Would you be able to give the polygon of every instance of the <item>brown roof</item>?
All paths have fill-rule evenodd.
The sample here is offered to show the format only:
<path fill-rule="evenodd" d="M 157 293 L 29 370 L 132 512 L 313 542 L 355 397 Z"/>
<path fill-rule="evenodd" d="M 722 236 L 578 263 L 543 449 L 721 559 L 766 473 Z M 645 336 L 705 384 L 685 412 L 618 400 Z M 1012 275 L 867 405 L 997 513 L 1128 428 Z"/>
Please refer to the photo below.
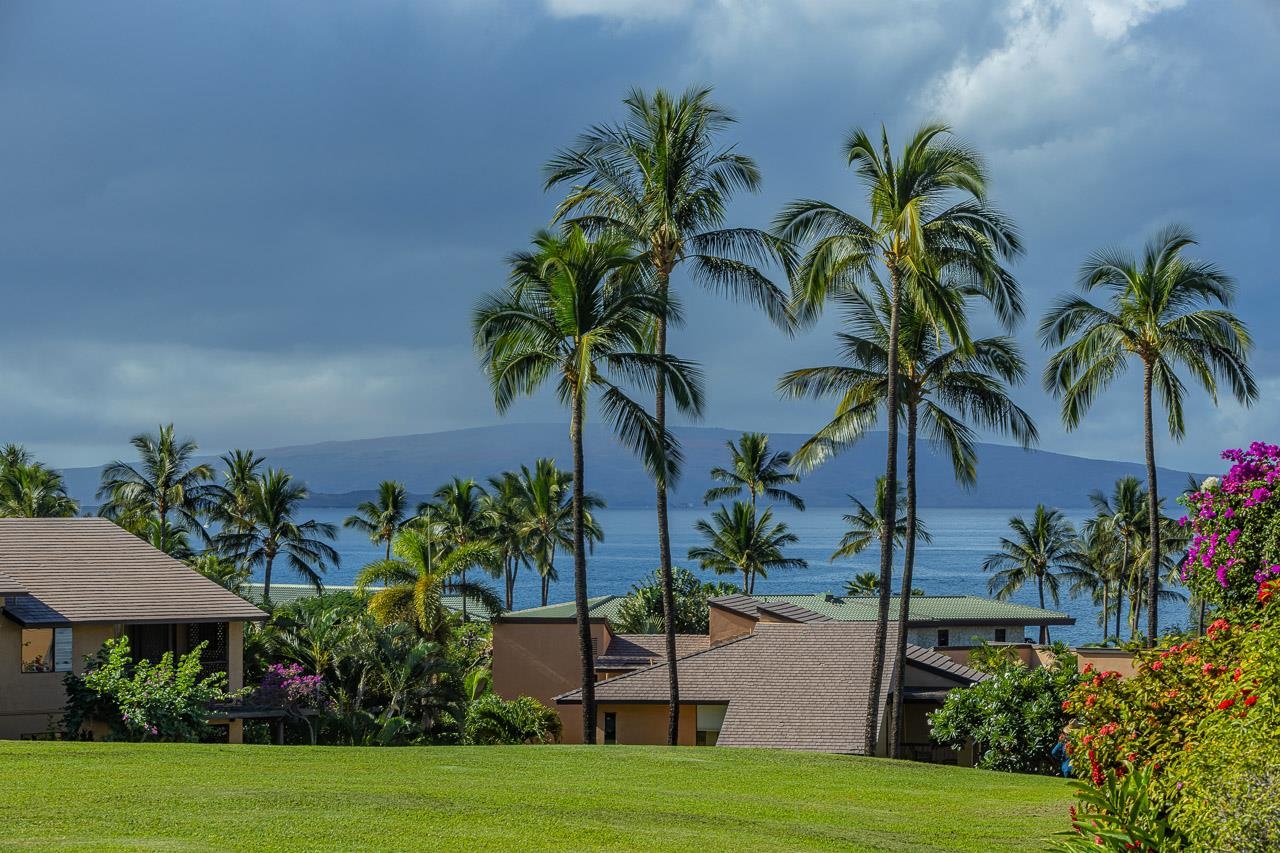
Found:
<path fill-rule="evenodd" d="M 971 682 L 981 681 L 987 679 L 989 675 L 953 660 L 946 655 L 932 649 L 925 648 L 912 644 L 907 644 L 906 651 L 906 657 L 911 663 L 934 671 L 938 673 Z"/>
<path fill-rule="evenodd" d="M 830 621 L 830 617 L 794 603 L 778 601 L 774 602 L 765 602 L 747 594 L 736 593 L 709 599 L 709 604 L 746 616 L 758 619 L 762 614 L 781 620 L 795 622 L 811 622 Z"/>
<path fill-rule="evenodd" d="M 7 595 L 14 595 L 25 591 L 21 584 L 11 577 L 0 571 L 0 597 Z"/>
<path fill-rule="evenodd" d="M 210 622 L 263 620 L 267 615 L 260 609 L 105 519 L 93 518 L 64 519 L 0 519 L 0 570 L 23 587 L 26 592 L 5 600 L 5 614 L 23 624 Z"/>
<path fill-rule="evenodd" d="M 868 707 L 866 689 L 874 645 L 875 624 L 827 622 L 799 624 L 760 623 L 753 633 L 678 660 L 682 701 L 697 704 L 728 704 L 718 743 L 727 746 L 784 748 L 862 754 Z M 668 694 L 666 664 L 658 665 L 603 681 L 595 685 L 597 703 L 666 703 Z M 559 703 L 581 702 L 578 690 L 556 698 Z M 885 671 L 885 685 L 891 684 L 891 665 Z M 897 626 L 891 626 L 891 643 Z"/>
<path fill-rule="evenodd" d="M 603 654 L 596 658 L 596 667 L 603 669 L 628 669 L 646 667 L 665 659 L 665 634 L 615 634 Z M 675 638 L 677 658 L 705 650 L 709 647 L 709 637 L 705 635 L 677 634 Z"/>

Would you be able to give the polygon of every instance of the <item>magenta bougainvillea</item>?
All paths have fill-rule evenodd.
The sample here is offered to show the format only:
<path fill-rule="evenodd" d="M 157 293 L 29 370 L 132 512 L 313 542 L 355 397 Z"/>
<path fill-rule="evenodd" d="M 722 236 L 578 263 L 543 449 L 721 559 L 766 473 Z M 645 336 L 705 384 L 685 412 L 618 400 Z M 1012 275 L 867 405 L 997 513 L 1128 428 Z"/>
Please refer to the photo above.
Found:
<path fill-rule="evenodd" d="M 1255 441 L 1246 449 L 1226 450 L 1221 456 L 1233 464 L 1224 478 L 1209 478 L 1196 490 L 1182 499 L 1189 511 L 1179 522 L 1191 528 L 1192 538 L 1187 557 L 1181 569 L 1182 579 L 1199 599 L 1221 606 L 1244 606 L 1256 597 L 1259 586 L 1280 574 L 1280 446 Z"/>

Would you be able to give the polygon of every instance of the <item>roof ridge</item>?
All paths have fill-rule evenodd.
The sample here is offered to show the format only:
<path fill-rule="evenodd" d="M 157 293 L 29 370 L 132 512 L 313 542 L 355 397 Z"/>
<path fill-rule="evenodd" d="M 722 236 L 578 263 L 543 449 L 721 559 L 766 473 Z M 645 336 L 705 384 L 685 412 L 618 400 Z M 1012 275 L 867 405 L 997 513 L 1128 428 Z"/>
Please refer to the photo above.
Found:
<path fill-rule="evenodd" d="M 722 643 L 711 645 L 707 648 L 698 650 L 676 658 L 677 663 L 733 645 L 752 639 L 756 634 L 752 633 L 733 638 Z M 667 665 L 667 661 L 663 661 L 616 676 L 606 679 L 608 684 L 614 684 Z M 553 697 L 553 702 L 576 693 L 580 693 L 583 688 L 579 687 Z M 597 682 L 602 685 L 606 682 Z"/>

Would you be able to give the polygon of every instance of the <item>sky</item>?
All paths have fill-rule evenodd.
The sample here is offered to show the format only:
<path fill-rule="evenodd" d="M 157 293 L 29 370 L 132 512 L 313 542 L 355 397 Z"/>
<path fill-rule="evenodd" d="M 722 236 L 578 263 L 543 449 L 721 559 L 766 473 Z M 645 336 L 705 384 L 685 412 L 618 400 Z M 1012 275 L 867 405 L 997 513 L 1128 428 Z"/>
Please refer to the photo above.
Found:
<path fill-rule="evenodd" d="M 1251 410 L 1193 395 L 1185 441 L 1160 440 L 1161 464 L 1212 471 L 1218 449 L 1278 435 L 1280 367 L 1268 322 L 1280 306 L 1272 249 L 1277 234 L 1280 6 L 1275 0 L 615 0 L 409 0 L 56 3 L 8 0 L 0 4 L 0 355 L 0 441 L 22 441 L 52 465 L 89 465 L 126 454 L 128 436 L 170 420 L 210 451 L 436 431 L 498 422 L 470 343 L 470 312 L 480 294 L 503 285 L 506 257 L 548 221 L 557 197 L 542 190 L 541 165 L 589 124 L 618 120 L 627 90 L 709 84 L 739 121 L 724 137 L 760 164 L 762 191 L 733 200 L 727 224 L 764 227 L 788 200 L 814 196 L 862 213 L 860 189 L 839 151 L 850 129 L 885 124 L 898 141 L 925 120 L 943 120 L 989 161 L 992 201 L 1018 222 L 1028 249 L 1014 269 L 1025 290 L 1028 320 L 1018 332 L 1033 374 L 1014 394 L 1040 425 L 1041 448 L 1102 458 L 1141 459 L 1140 399 L 1136 371 L 1102 397 L 1079 430 L 1062 429 L 1056 403 L 1040 390 L 1035 323 L 1053 299 L 1073 287 L 1079 263 L 1110 244 L 1134 249 L 1165 223 L 1184 222 L 1201 238 L 1195 254 L 1219 264 L 1239 280 L 1237 308 L 1258 338 L 1253 361 L 1263 395 Z M 689 322 L 673 335 L 672 351 L 706 366 L 709 426 L 811 432 L 830 414 L 830 403 L 781 401 L 773 388 L 782 371 L 831 361 L 833 320 L 789 339 L 754 311 L 680 282 Z M 550 398 L 519 401 L 507 418 L 532 422 L 562 418 Z"/>

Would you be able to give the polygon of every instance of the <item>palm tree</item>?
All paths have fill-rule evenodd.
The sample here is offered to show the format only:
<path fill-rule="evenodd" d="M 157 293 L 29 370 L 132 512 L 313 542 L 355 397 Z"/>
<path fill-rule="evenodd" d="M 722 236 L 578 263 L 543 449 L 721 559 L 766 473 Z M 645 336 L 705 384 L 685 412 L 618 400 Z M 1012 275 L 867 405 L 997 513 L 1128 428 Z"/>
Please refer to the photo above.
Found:
<path fill-rule="evenodd" d="M 395 621 L 409 621 L 425 637 L 442 644 L 448 640 L 450 620 L 443 599 L 446 588 L 479 603 L 493 616 L 502 613 L 502 602 L 489 585 L 453 581 L 468 567 L 488 567 L 500 558 L 494 546 L 484 540 L 455 547 L 443 558 L 432 553 L 433 545 L 428 534 L 419 529 L 407 528 L 397 532 L 393 545 L 395 557 L 378 561 L 365 566 L 356 577 L 357 592 L 364 594 L 371 585 L 381 585 L 369 599 L 369 611 L 383 624 Z"/>
<path fill-rule="evenodd" d="M 607 232 L 628 241 L 641 258 L 662 299 L 667 297 L 675 269 L 684 267 L 699 284 L 760 306 L 779 325 L 790 326 L 785 296 L 758 267 L 775 260 L 790 261 L 784 245 L 757 228 L 723 228 L 728 203 L 736 191 L 756 192 L 761 179 L 755 162 L 731 145 L 722 145 L 716 137 L 736 121 L 730 113 L 712 101 L 711 88 L 690 88 L 678 97 L 660 89 L 651 95 L 633 89 L 624 100 L 628 116 L 619 124 L 592 127 L 571 148 L 560 151 L 546 167 L 546 188 L 569 183 L 569 193 L 559 206 L 556 218 L 568 218 L 595 234 Z M 666 650 L 670 677 L 669 744 L 677 744 L 679 719 L 677 668 L 675 664 L 674 597 L 667 501 L 678 472 L 669 464 L 655 466 L 659 556 L 666 624 Z M 666 424 L 668 378 L 660 365 L 656 385 L 655 422 L 663 443 L 668 443 Z M 656 317 L 652 346 L 659 359 L 667 355 L 668 315 Z"/>
<path fill-rule="evenodd" d="M 21 462 L 9 465 L 7 458 L 0 461 L 0 518 L 66 518 L 78 515 L 80 506 L 67 493 L 62 475 L 57 471 L 37 462 Z"/>
<path fill-rule="evenodd" d="M 836 559 L 851 557 L 861 553 L 873 543 L 879 542 L 886 517 L 886 479 L 882 476 L 876 479 L 873 507 L 869 507 L 852 494 L 847 496 L 854 506 L 854 512 L 842 516 L 847 528 L 830 559 L 833 563 Z M 895 519 L 893 537 L 894 545 L 901 545 L 907 534 L 907 520 L 903 517 Z M 933 540 L 922 522 L 917 522 L 917 533 L 927 543 Z M 898 491 L 897 511 L 903 511 L 905 503 L 904 490 L 900 487 Z M 878 580 L 875 589 L 879 588 Z"/>
<path fill-rule="evenodd" d="M 759 515 L 749 502 L 735 501 L 731 509 L 720 506 L 713 512 L 711 520 L 699 519 L 694 528 L 706 539 L 707 545 L 688 549 L 688 559 L 699 561 L 702 568 L 712 570 L 719 574 L 741 574 L 743 579 L 743 593 L 753 594 L 756 577 L 767 578 L 770 569 L 803 568 L 807 566 L 806 560 L 784 557 L 783 548 L 799 541 L 783 521 L 774 523 L 771 509 L 766 508 Z"/>
<path fill-rule="evenodd" d="M 353 514 L 344 519 L 343 526 L 366 533 L 374 544 L 385 543 L 385 559 L 391 559 L 392 541 L 408 519 L 408 500 L 405 485 L 395 481 L 383 481 L 379 484 L 377 499 L 360 502 Z"/>
<path fill-rule="evenodd" d="M 1169 435 L 1176 440 L 1184 436 L 1183 398 L 1187 388 L 1177 373 L 1181 366 L 1216 400 L 1220 380 L 1237 400 L 1246 406 L 1258 397 L 1258 387 L 1246 360 L 1253 344 L 1244 323 L 1228 310 L 1236 290 L 1233 279 L 1211 263 L 1185 258 L 1183 250 L 1196 243 L 1192 233 L 1179 225 L 1159 231 L 1145 246 L 1141 260 L 1118 248 L 1094 253 L 1081 267 L 1077 285 L 1086 294 L 1101 288 L 1107 299 L 1097 306 L 1082 295 L 1062 297 L 1043 318 L 1039 331 L 1044 346 L 1059 349 L 1049 360 L 1044 371 L 1044 387 L 1061 401 L 1062 419 L 1069 430 L 1078 427 L 1098 394 L 1123 372 L 1131 358 L 1142 367 L 1144 438 L 1147 473 L 1148 535 L 1152 544 L 1147 571 L 1148 643 L 1154 644 L 1158 634 L 1158 608 L 1161 567 L 1157 477 L 1154 446 L 1153 391 L 1158 391 L 1166 411 Z"/>
<path fill-rule="evenodd" d="M 431 516 L 425 527 L 431 536 L 442 541 L 444 553 L 463 546 L 484 540 L 487 534 L 484 500 L 488 492 L 472 479 L 455 477 L 451 481 L 438 488 L 434 494 L 432 503 L 419 505 L 418 510 L 419 516 Z M 467 586 L 466 570 L 470 567 L 460 562 L 460 586 Z M 464 622 L 468 620 L 468 605 L 465 595 L 462 599 L 462 613 Z M 485 571 L 500 571 L 494 563 Z"/>
<path fill-rule="evenodd" d="M 214 476 L 213 468 L 205 463 L 191 464 L 198 447 L 193 440 L 175 438 L 173 424 L 159 426 L 157 434 L 139 434 L 129 439 L 141 458 L 137 466 L 117 460 L 103 468 L 97 498 L 107 498 L 99 513 L 147 539 L 148 519 L 154 520 L 156 528 L 150 537 L 163 543 L 173 541 L 170 532 L 175 526 L 170 517 L 176 515 L 176 528 L 184 533 L 195 533 L 207 542 L 209 538 L 199 518 L 214 507 L 218 496 L 218 489 L 210 483 Z"/>
<path fill-rule="evenodd" d="M 804 502 L 799 496 L 782 487 L 799 481 L 799 476 L 788 470 L 792 454 L 785 451 L 769 453 L 769 436 L 761 433 L 745 432 L 736 445 L 733 441 L 725 442 L 730 454 L 731 464 L 729 468 L 715 467 L 710 470 L 710 478 L 723 484 L 709 489 L 704 495 L 704 504 L 737 497 L 745 490 L 750 497 L 750 504 L 754 509 L 758 497 L 762 496 L 772 501 L 786 503 L 798 510 L 804 511 Z"/>
<path fill-rule="evenodd" d="M 1047 508 L 1041 503 L 1036 508 L 1031 522 L 1019 516 L 1010 517 L 1009 524 L 1014 537 L 1001 537 L 999 551 L 988 556 L 982 565 L 983 572 L 994 572 L 988 583 L 989 591 L 1001 600 L 1006 600 L 1028 583 L 1034 582 L 1037 588 L 1040 609 L 1046 608 L 1046 588 L 1053 603 L 1058 604 L 1062 576 L 1068 575 L 1080 561 L 1080 545 L 1074 527 L 1059 510 Z M 1050 640 L 1048 625 L 1041 625 L 1040 644 L 1048 644 Z"/>
<path fill-rule="evenodd" d="M 976 482 L 976 435 L 969 423 L 1011 435 L 1025 447 L 1036 440 L 1037 431 L 1029 415 L 1012 402 L 1007 389 L 1022 379 L 1026 367 L 1012 339 L 1003 336 L 969 339 L 962 345 L 944 345 L 944 333 L 937 322 L 915 304 L 907 303 L 899 308 L 899 354 L 895 395 L 906 419 L 905 524 L 902 588 L 911 590 L 919 522 L 917 510 L 917 464 L 919 431 L 948 452 L 956 479 L 966 487 Z M 837 396 L 837 414 L 798 450 L 798 458 L 820 458 L 861 437 L 877 420 L 881 406 L 887 409 L 890 390 L 888 358 L 893 298 L 875 278 L 864 288 L 834 297 L 843 307 L 843 331 L 837 335 L 846 364 L 803 369 L 785 374 L 779 388 L 793 396 Z M 904 598 L 899 604 L 890 754 L 900 758 L 902 706 L 910 601 Z M 979 292 L 961 282 L 949 281 L 935 295 L 964 326 L 964 302 Z"/>
<path fill-rule="evenodd" d="M 1120 607 L 1119 596 L 1123 594 L 1124 575 L 1121 569 L 1128 543 L 1123 541 L 1111 518 L 1100 515 L 1086 520 L 1081 528 L 1077 556 L 1072 566 L 1062 574 L 1070 583 L 1068 591 L 1072 597 L 1087 592 L 1095 605 L 1101 605 L 1099 620 L 1102 628 L 1102 643 L 1108 640 L 1111 605 L 1114 595 L 1118 614 Z"/>
<path fill-rule="evenodd" d="M 520 479 L 514 472 L 508 471 L 501 475 L 489 478 L 490 489 L 482 499 L 482 510 L 485 520 L 485 538 L 498 549 L 504 585 L 506 609 L 512 609 L 515 585 L 520 565 L 530 561 L 529 545 L 522 522 L 525 515 L 524 495 Z"/>
<path fill-rule="evenodd" d="M 239 515 L 220 534 L 221 550 L 232 555 L 248 568 L 264 567 L 262 600 L 269 602 L 273 567 L 277 558 L 283 557 L 291 569 L 318 590 L 322 590 L 321 577 L 329 564 L 337 566 L 340 560 L 338 552 L 326 542 L 336 539 L 337 529 L 333 524 L 311 520 L 299 522 L 295 516 L 309 495 L 307 489 L 282 470 L 268 469 L 249 484 L 245 511 Z"/>
<path fill-rule="evenodd" d="M 889 279 L 889 315 L 885 375 L 899 376 L 900 309 L 907 301 L 922 308 L 942 326 L 957 344 L 967 343 L 967 330 L 942 278 L 944 274 L 973 286 L 990 302 L 998 319 L 1010 328 L 1022 314 L 1018 283 L 1000 264 L 1022 252 L 1016 229 L 1003 215 L 986 203 L 986 170 L 978 154 L 949 138 L 947 126 L 929 123 L 916 132 L 898 158 L 894 158 L 883 126 L 879 145 L 862 130 L 854 130 L 844 145 L 848 163 L 855 168 L 867 192 L 869 223 L 822 200 L 797 200 L 783 209 L 775 221 L 775 234 L 786 242 L 808 247 L 791 277 L 794 309 L 800 321 L 812 321 L 820 312 L 827 296 L 858 291 L 882 269 Z M 865 752 L 874 753 L 888 626 L 896 508 L 891 502 L 881 540 L 881 582 L 875 646 L 869 682 L 870 707 L 864 741 Z M 887 437 L 885 473 L 888 494 L 897 494 L 898 383 L 888 383 L 885 406 Z M 799 462 L 802 470 L 823 461 L 820 454 Z"/>
<path fill-rule="evenodd" d="M 877 595 L 879 587 L 879 578 L 878 573 L 871 571 L 856 574 L 851 580 L 845 582 L 845 595 L 859 597 Z"/>
<path fill-rule="evenodd" d="M 34 456 L 22 445 L 14 443 L 6 443 L 0 450 L 0 470 L 27 465 L 34 462 Z"/>
<path fill-rule="evenodd" d="M 593 397 L 621 440 L 639 454 L 651 475 L 677 470 L 682 457 L 661 425 L 610 378 L 613 374 L 654 389 L 660 371 L 676 405 L 696 416 L 701 410 L 701 374 L 696 367 L 667 355 L 653 353 L 647 343 L 655 316 L 668 314 L 669 304 L 665 296 L 639 279 L 637 261 L 626 239 L 606 238 L 592 242 L 575 226 L 563 238 L 543 232 L 535 238 L 535 251 L 515 257 L 509 290 L 486 297 L 477 308 L 474 319 L 476 345 L 493 388 L 497 409 L 505 413 L 517 395 L 532 394 L 554 377 L 558 399 L 570 409 L 570 437 L 573 450 L 573 541 L 575 601 L 582 663 L 583 739 L 587 744 L 595 741 L 594 667 L 587 608 L 586 521 L 587 512 L 582 430 L 588 402 Z"/>
<path fill-rule="evenodd" d="M 1109 497 L 1099 490 L 1091 491 L 1089 499 L 1098 519 L 1104 521 L 1119 543 L 1119 562 L 1114 571 L 1116 586 L 1115 635 L 1120 637 L 1121 615 L 1126 588 L 1135 593 L 1140 585 L 1138 572 L 1141 562 L 1136 560 L 1131 574 L 1130 559 L 1140 547 L 1145 531 L 1150 531 L 1146 516 L 1149 510 L 1146 492 L 1137 477 L 1125 476 L 1117 480 Z M 1131 597 L 1131 620 L 1136 623 L 1139 597 Z M 1108 636 L 1104 630 L 1104 642 Z"/>
<path fill-rule="evenodd" d="M 214 553 L 207 552 L 203 554 L 189 558 L 187 563 L 197 572 L 228 590 L 242 597 L 248 597 L 251 571 L 233 560 L 229 560 Z"/>
<path fill-rule="evenodd" d="M 526 540 L 529 554 L 540 577 L 542 606 L 548 605 L 550 583 L 559 579 L 554 559 L 558 550 L 573 551 L 573 527 L 572 474 L 558 469 L 552 459 L 537 459 L 532 471 L 523 465 L 519 476 L 523 495 L 523 517 L 521 521 L 521 531 Z M 605 507 L 604 500 L 590 492 L 583 495 L 584 511 L 584 531 L 589 553 L 595 542 L 603 540 L 603 532 L 590 511 Z"/>

